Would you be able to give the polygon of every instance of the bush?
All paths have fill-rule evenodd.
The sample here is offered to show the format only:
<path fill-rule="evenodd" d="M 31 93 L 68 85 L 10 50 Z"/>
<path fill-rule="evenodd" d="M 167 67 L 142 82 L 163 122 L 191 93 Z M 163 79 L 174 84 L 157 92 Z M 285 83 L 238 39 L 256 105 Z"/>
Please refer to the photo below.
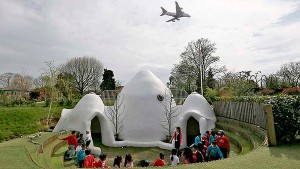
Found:
<path fill-rule="evenodd" d="M 283 144 L 287 144 L 292 143 L 296 141 L 296 134 L 297 132 L 300 128 L 300 98 L 296 96 L 292 97 L 284 96 L 286 97 L 279 96 L 275 98 L 274 98 L 266 103 L 272 104 L 272 108 L 273 112 L 275 127 L 276 135 L 276 139 L 279 143 Z"/>
<path fill-rule="evenodd" d="M 289 88 L 284 88 L 282 92 L 283 94 L 292 95 L 299 95 L 300 93 L 300 87 L 293 87 Z"/>
<path fill-rule="evenodd" d="M 217 96 L 218 96 L 218 91 L 214 89 L 212 89 L 208 87 L 206 89 L 205 97 L 210 104 L 215 101 Z"/>
<path fill-rule="evenodd" d="M 63 106 L 64 104 L 64 100 L 60 100 L 59 102 L 58 100 L 58 106 Z"/>
<path fill-rule="evenodd" d="M 69 100 L 69 98 L 66 102 L 66 106 L 72 106 L 72 100 Z"/>
<path fill-rule="evenodd" d="M 45 107 L 49 107 L 50 105 L 50 99 L 46 99 L 45 104 L 44 108 Z"/>

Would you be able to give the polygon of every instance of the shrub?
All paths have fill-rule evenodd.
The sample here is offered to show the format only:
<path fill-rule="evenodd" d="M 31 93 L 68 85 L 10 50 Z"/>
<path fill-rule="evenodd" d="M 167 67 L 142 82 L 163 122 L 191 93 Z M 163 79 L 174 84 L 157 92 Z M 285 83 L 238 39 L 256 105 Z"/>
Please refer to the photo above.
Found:
<path fill-rule="evenodd" d="M 215 98 L 218 96 L 218 91 L 214 89 L 212 89 L 208 87 L 207 86 L 205 96 L 207 100 L 210 104 L 216 100 Z"/>
<path fill-rule="evenodd" d="M 49 107 L 50 105 L 50 99 L 46 99 L 45 104 L 44 108 L 45 107 Z"/>
<path fill-rule="evenodd" d="M 267 101 L 267 103 L 272 104 L 272 108 L 273 112 L 275 127 L 276 134 L 276 138 L 278 142 L 283 144 L 287 144 L 295 142 L 296 138 L 296 134 L 299 129 L 300 125 L 300 101 L 299 97 L 295 96 L 294 97 L 290 96 L 282 97 L 284 96 L 279 96 L 271 100 Z"/>
<path fill-rule="evenodd" d="M 275 94 L 275 90 L 271 89 L 264 89 L 257 92 L 260 93 L 262 95 L 266 96 L 267 95 L 271 95 Z"/>
<path fill-rule="evenodd" d="M 67 107 L 68 106 L 72 106 L 72 100 L 69 100 L 69 98 L 66 102 Z"/>
<path fill-rule="evenodd" d="M 289 88 L 284 88 L 282 92 L 282 94 L 293 95 L 299 95 L 300 93 L 300 87 L 293 87 Z"/>
<path fill-rule="evenodd" d="M 58 100 L 58 106 L 63 106 L 64 104 L 64 100 L 60 100 L 59 102 Z"/>

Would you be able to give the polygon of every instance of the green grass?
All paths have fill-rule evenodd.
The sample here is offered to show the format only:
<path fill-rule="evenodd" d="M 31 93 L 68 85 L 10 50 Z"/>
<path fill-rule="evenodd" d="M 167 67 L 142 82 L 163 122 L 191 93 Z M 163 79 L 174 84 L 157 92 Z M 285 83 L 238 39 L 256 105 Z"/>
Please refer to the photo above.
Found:
<path fill-rule="evenodd" d="M 49 108 L 47 107 L 43 107 L 43 104 L 38 104 L 34 107 L 28 106 L 2 107 L 0 107 L 0 142 L 11 139 L 16 138 L 21 136 L 19 135 L 24 135 L 33 133 L 44 130 L 44 126 L 41 124 L 43 119 L 46 119 L 48 112 Z M 53 113 L 54 118 L 59 118 L 63 107 L 54 107 L 53 109 L 54 115 Z"/>
<path fill-rule="evenodd" d="M 7 141 L 0 143 L 0 150 L 1 148 L 0 155 L 0 168 L 40 168 L 36 163 L 40 164 L 35 152 L 38 145 L 39 144 L 34 144 L 30 142 L 29 143 L 27 138 L 18 138 L 8 141 Z M 34 141 L 41 143 L 45 140 L 50 137 L 56 133 L 42 133 L 42 137 Z"/>
<path fill-rule="evenodd" d="M 300 163 L 300 158 L 299 154 L 300 150 L 300 145 L 295 145 L 291 146 L 287 146 L 271 147 L 262 146 L 247 154 L 242 156 L 238 156 L 237 158 L 230 158 L 223 160 L 206 163 L 201 164 L 189 165 L 181 165 L 175 168 L 192 169 L 197 169 L 201 168 L 210 169 L 253 169 L 257 168 L 262 169 L 299 169 Z M 170 168 L 168 167 L 162 167 L 165 168 Z"/>

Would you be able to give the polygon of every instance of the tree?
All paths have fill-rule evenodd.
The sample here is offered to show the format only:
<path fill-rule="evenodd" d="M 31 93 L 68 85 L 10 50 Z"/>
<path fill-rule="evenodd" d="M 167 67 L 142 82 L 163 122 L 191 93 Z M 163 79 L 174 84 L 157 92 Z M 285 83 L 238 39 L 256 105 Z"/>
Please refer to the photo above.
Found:
<path fill-rule="evenodd" d="M 157 95 L 159 102 L 160 100 L 164 107 L 164 114 L 165 118 L 162 120 L 160 120 L 162 128 L 166 130 L 167 132 L 167 136 L 170 137 L 166 139 L 169 140 L 172 135 L 172 133 L 174 130 L 174 125 L 176 122 L 178 118 L 179 114 L 178 108 L 176 105 L 175 101 L 172 96 L 173 96 L 170 90 L 166 88 L 165 91 L 164 95 Z"/>
<path fill-rule="evenodd" d="M 15 74 L 10 72 L 6 72 L 8 73 L 1 74 L 0 77 L 0 85 L 4 88 L 9 89 L 10 85 L 11 87 L 11 82 Z"/>
<path fill-rule="evenodd" d="M 194 83 L 197 87 L 197 90 L 200 91 L 201 89 L 201 80 L 203 85 L 202 87 L 205 88 L 204 86 L 206 83 L 207 76 L 209 68 L 211 68 L 211 73 L 214 74 L 218 73 L 220 70 L 220 68 L 212 67 L 212 63 L 213 64 L 219 61 L 219 56 L 215 56 L 212 54 L 214 54 L 216 50 L 215 43 L 210 42 L 208 39 L 204 39 L 202 38 L 195 41 L 193 41 L 189 42 L 184 52 L 180 55 L 181 59 L 180 63 L 173 68 L 171 74 L 177 79 L 183 77 L 184 77 L 185 81 L 186 82 L 182 82 L 190 85 Z"/>
<path fill-rule="evenodd" d="M 280 69 L 277 73 L 278 76 L 281 77 L 281 78 L 282 83 L 287 83 L 291 85 L 289 86 L 299 86 L 300 84 L 300 61 L 296 62 L 291 62 L 283 64 Z"/>
<path fill-rule="evenodd" d="M 40 76 L 34 79 L 33 83 L 36 89 L 37 88 L 42 88 L 46 87 L 46 81 L 47 77 L 44 75 L 40 75 Z"/>
<path fill-rule="evenodd" d="M 116 86 L 116 82 L 114 78 L 113 79 L 114 75 L 114 74 L 112 70 L 104 69 L 104 72 L 102 82 L 100 86 L 100 88 L 102 91 L 107 90 L 115 90 Z"/>
<path fill-rule="evenodd" d="M 33 77 L 30 76 L 25 73 L 20 74 L 18 73 L 14 75 L 10 86 L 9 88 L 13 89 L 11 90 L 19 91 L 20 93 L 20 97 L 24 96 L 25 92 L 30 91 L 32 89 L 33 85 Z"/>
<path fill-rule="evenodd" d="M 125 113 L 124 96 L 125 95 L 119 96 L 121 95 L 118 95 L 116 100 L 113 106 L 108 106 L 107 110 L 106 108 L 105 110 L 105 114 L 112 124 L 113 125 L 116 138 L 117 139 L 123 127 L 123 122 L 125 118 L 124 111 Z"/>
<path fill-rule="evenodd" d="M 257 89 L 258 88 L 258 84 L 254 81 L 249 78 L 253 75 L 251 75 L 251 71 L 247 71 L 235 72 L 227 71 L 229 72 L 224 72 L 224 75 L 220 77 L 219 82 L 219 86 L 221 86 L 232 96 L 242 96 L 253 95 L 256 88 Z"/>
<path fill-rule="evenodd" d="M 58 94 L 58 91 L 55 86 L 57 81 L 57 79 L 59 72 L 58 68 L 54 65 L 54 61 L 46 61 L 45 63 L 47 67 L 47 68 L 44 69 L 44 73 L 43 75 L 45 82 L 47 90 L 48 95 L 49 93 L 49 97 L 48 99 L 50 100 L 49 109 L 46 121 L 47 125 L 49 125 L 52 119 L 53 111 L 52 113 L 52 108 L 53 102 L 55 98 Z M 47 103 L 47 100 L 46 101 Z"/>
<path fill-rule="evenodd" d="M 75 87 L 73 83 L 70 82 L 75 81 L 73 77 L 69 74 L 65 73 L 59 73 L 57 77 L 57 81 L 55 85 L 56 88 L 62 93 L 64 97 L 68 99 L 70 101 L 72 100 L 73 92 L 75 91 Z"/>
<path fill-rule="evenodd" d="M 215 82 L 214 75 L 212 71 L 212 68 L 209 68 L 207 75 L 206 86 L 207 86 L 206 88 L 207 90 L 207 87 L 210 88 L 210 89 L 214 89 L 215 87 Z"/>
<path fill-rule="evenodd" d="M 61 66 L 61 69 L 62 73 L 66 73 L 71 75 L 74 79 L 75 81 L 75 85 L 76 89 L 80 92 L 81 95 L 90 87 L 97 83 L 101 81 L 101 77 L 103 73 L 103 67 L 102 63 L 95 58 L 93 57 L 86 56 L 82 57 L 77 57 L 73 58 L 66 63 Z"/>

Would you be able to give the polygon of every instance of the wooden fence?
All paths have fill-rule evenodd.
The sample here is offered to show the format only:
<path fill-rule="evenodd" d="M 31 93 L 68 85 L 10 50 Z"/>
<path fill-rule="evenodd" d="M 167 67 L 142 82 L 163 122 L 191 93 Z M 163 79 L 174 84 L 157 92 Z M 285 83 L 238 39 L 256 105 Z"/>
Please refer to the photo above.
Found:
<path fill-rule="evenodd" d="M 42 143 L 38 146 L 36 152 L 39 153 L 43 153 L 43 151 L 44 147 L 45 147 L 49 144 L 51 143 L 58 138 L 59 134 L 60 133 L 58 133 L 54 135 L 49 138 Z"/>
<path fill-rule="evenodd" d="M 50 153 L 51 157 L 52 157 L 54 153 L 62 147 L 67 144 L 67 141 L 62 141 L 57 144 L 52 148 Z"/>
<path fill-rule="evenodd" d="M 267 127 L 266 118 L 264 107 L 264 104 L 255 103 L 251 102 L 239 102 L 221 101 L 217 101 L 213 103 L 213 108 L 215 113 L 217 117 L 223 117 L 236 120 L 247 123 L 255 125 L 261 127 L 261 128 L 266 130 Z"/>

